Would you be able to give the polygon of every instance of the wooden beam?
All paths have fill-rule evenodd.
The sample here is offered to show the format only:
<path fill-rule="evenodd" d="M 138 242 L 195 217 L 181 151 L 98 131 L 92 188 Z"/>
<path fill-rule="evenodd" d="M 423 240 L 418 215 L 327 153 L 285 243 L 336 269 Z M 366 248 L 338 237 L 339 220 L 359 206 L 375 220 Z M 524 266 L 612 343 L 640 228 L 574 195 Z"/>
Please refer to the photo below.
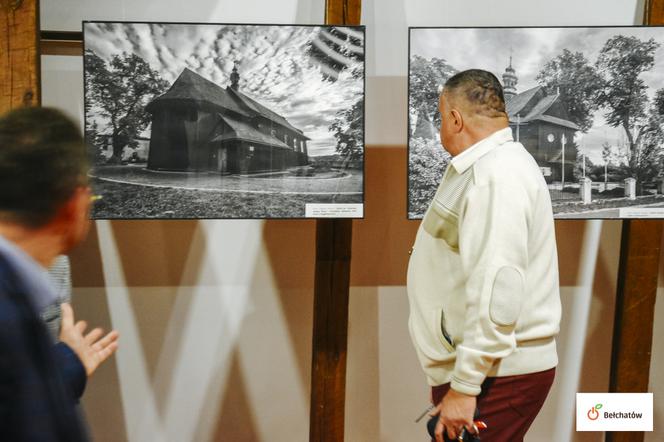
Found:
<path fill-rule="evenodd" d="M 317 221 L 315 278 L 314 283 L 314 315 L 312 353 L 312 366 L 310 420 L 310 442 L 342 442 L 344 438 L 345 395 L 348 315 L 352 229 L 352 219 L 322 219 Z M 361 0 L 326 0 L 325 20 L 327 25 L 359 25 Z"/>
<path fill-rule="evenodd" d="M 329 25 L 359 25 L 361 21 L 361 0 L 326 0 L 325 23 Z"/>
<path fill-rule="evenodd" d="M 38 53 L 38 31 L 39 27 L 38 14 L 38 0 L 0 0 L 0 36 L 2 37 L 0 55 L 0 113 L 22 106 L 40 105 L 40 67 Z"/>
<path fill-rule="evenodd" d="M 314 308 L 310 432 L 310 441 L 321 442 L 341 442 L 344 438 L 345 392 L 349 292 L 350 274 L 352 221 L 341 219 L 323 219 L 317 221 L 315 278 L 314 285 Z"/>
<path fill-rule="evenodd" d="M 613 339 L 609 392 L 648 392 L 655 302 L 656 298 L 662 230 L 662 220 L 624 220 L 623 223 Z M 644 432 L 607 432 L 605 441 L 616 442 L 640 442 L 644 440 Z"/>
<path fill-rule="evenodd" d="M 646 0 L 644 11 L 644 24 L 653 25 L 660 25 L 664 24 L 664 0 Z"/>
<path fill-rule="evenodd" d="M 40 47 L 42 56 L 43 55 L 83 56 L 83 41 L 82 32 L 42 31 L 40 35 Z"/>
<path fill-rule="evenodd" d="M 625 220 L 623 223 L 617 293 L 612 360 L 612 371 L 610 381 L 610 392 L 646 392 L 648 388 L 652 335 L 652 330 L 659 266 L 660 248 L 662 233 L 662 222 L 657 220 Z"/>

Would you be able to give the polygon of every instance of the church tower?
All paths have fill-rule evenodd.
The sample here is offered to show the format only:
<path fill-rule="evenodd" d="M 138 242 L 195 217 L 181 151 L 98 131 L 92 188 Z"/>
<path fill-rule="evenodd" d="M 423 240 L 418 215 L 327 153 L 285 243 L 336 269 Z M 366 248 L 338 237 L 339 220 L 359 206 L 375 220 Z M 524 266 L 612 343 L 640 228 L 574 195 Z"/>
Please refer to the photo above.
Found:
<path fill-rule="evenodd" d="M 516 87 L 518 80 L 516 73 L 512 65 L 512 55 L 510 55 L 510 61 L 509 65 L 506 69 L 502 77 L 503 79 L 503 88 L 505 101 L 508 102 L 513 96 L 517 95 L 517 91 Z"/>
<path fill-rule="evenodd" d="M 231 88 L 236 91 L 238 90 L 239 86 L 239 82 L 240 76 L 237 70 L 237 64 L 234 64 L 234 66 L 232 72 L 230 76 L 231 84 Z"/>

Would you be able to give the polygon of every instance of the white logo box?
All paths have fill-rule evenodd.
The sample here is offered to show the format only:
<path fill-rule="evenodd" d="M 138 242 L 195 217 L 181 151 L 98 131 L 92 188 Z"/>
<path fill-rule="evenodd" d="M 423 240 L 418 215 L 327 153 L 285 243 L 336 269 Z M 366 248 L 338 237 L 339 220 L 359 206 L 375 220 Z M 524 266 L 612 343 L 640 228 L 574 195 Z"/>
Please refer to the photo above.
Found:
<path fill-rule="evenodd" d="M 653 393 L 576 393 L 576 431 L 653 431 Z"/>

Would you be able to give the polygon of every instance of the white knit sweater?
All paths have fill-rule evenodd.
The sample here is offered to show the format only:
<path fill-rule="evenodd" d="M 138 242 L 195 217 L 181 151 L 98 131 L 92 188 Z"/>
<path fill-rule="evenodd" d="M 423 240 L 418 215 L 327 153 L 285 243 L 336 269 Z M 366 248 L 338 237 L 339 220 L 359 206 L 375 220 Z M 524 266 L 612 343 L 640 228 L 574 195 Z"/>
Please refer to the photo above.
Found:
<path fill-rule="evenodd" d="M 488 376 L 505 376 L 539 372 L 558 365 L 555 338 L 558 332 L 561 312 L 559 291 L 557 253 L 551 202 L 546 183 L 535 161 L 522 145 L 513 141 L 511 129 L 506 127 L 474 145 L 452 159 L 439 188 L 419 228 L 408 267 L 407 285 L 410 304 L 409 330 L 430 386 L 450 382 L 453 390 L 472 395 L 480 394 L 482 381 Z"/>

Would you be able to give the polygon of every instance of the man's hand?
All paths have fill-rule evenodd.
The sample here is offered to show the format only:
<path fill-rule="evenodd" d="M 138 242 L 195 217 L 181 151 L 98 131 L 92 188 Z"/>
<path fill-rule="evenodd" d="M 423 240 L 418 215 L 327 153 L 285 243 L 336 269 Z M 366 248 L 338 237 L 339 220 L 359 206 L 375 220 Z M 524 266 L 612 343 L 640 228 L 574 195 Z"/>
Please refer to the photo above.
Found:
<path fill-rule="evenodd" d="M 435 432 L 436 442 L 444 442 L 443 431 L 447 431 L 448 438 L 452 440 L 456 439 L 465 426 L 471 434 L 473 430 L 473 420 L 476 407 L 476 397 L 463 394 L 450 389 L 443 399 L 438 405 L 430 414 L 431 416 L 438 415 L 439 419 Z"/>
<path fill-rule="evenodd" d="M 73 308 L 67 303 L 61 304 L 62 318 L 60 340 L 69 346 L 79 358 L 85 368 L 88 377 L 94 373 L 98 366 L 111 356 L 118 349 L 118 332 L 114 330 L 102 337 L 104 331 L 100 328 L 96 328 L 86 334 L 83 334 L 88 324 L 84 321 L 79 321 L 75 323 Z"/>

